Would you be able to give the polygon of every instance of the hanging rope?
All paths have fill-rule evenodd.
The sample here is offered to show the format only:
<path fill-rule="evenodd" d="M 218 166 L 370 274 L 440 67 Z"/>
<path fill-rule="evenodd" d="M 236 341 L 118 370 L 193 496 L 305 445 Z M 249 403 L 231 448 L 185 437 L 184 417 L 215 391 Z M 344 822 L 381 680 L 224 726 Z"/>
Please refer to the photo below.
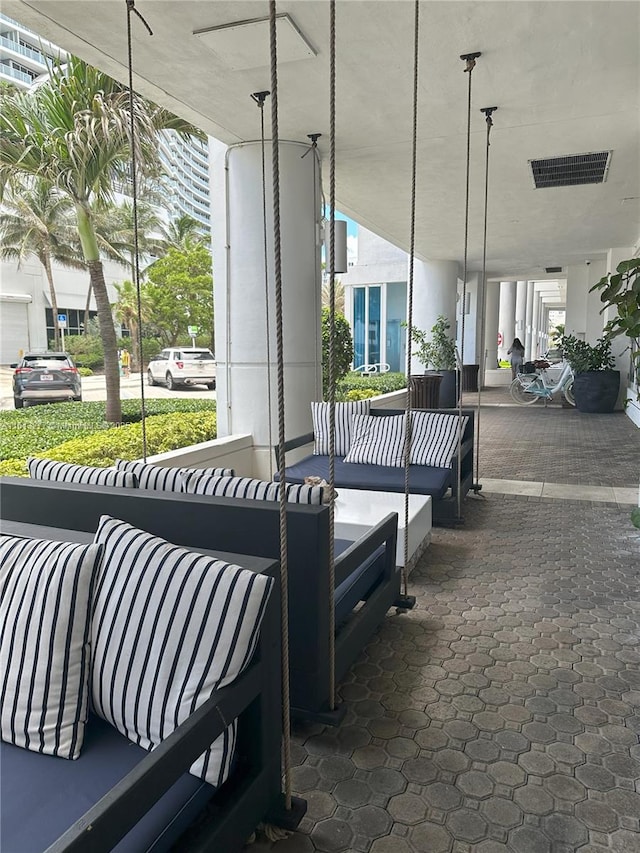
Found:
<path fill-rule="evenodd" d="M 336 370 L 335 347 L 336 343 L 335 328 L 335 189 L 336 177 L 335 173 L 336 155 L 336 93 L 335 89 L 336 77 L 336 49 L 335 0 L 330 0 L 329 6 L 330 18 L 330 201 L 330 240 L 329 263 L 330 318 L 329 367 L 329 490 L 330 494 L 329 513 L 329 621 L 328 629 L 329 652 L 329 707 L 332 712 L 335 708 L 335 559 L 334 553 L 335 533 L 334 517 L 335 475 L 335 401 Z"/>
<path fill-rule="evenodd" d="M 267 91 L 255 92 L 250 96 L 256 103 L 260 110 L 261 136 L 262 202 L 263 226 L 263 254 L 265 301 L 266 343 L 266 361 L 268 405 L 268 420 L 269 464 L 270 480 L 274 480 L 273 462 L 271 450 L 273 446 L 272 417 L 272 389 L 271 366 L 270 323 L 268 259 L 266 204 L 266 167 L 265 144 L 264 107 L 266 99 L 271 93 Z"/>
<path fill-rule="evenodd" d="M 135 0 L 126 0 L 127 16 L 128 85 L 129 93 L 130 130 L 132 197 L 134 250 L 133 274 L 137 305 L 138 333 L 138 347 L 140 363 L 140 377 L 142 440 L 143 460 L 147 462 L 146 408 L 143 363 L 141 292 L 139 262 L 139 245 L 137 199 L 137 161 L 134 104 L 133 79 L 133 59 L 131 21 L 131 12 L 135 13 L 145 26 L 149 35 L 153 35 L 152 31 L 145 19 L 135 8 Z"/>
<path fill-rule="evenodd" d="M 456 397 L 458 404 L 458 478 L 457 489 L 457 518 L 461 519 L 462 513 L 461 505 L 462 499 L 462 461 L 461 457 L 462 435 L 461 376 L 464 359 L 465 333 L 465 314 L 467 290 L 468 262 L 469 201 L 470 173 L 471 108 L 472 100 L 472 74 L 475 67 L 477 58 L 481 56 L 480 51 L 461 55 L 460 59 L 466 62 L 464 73 L 468 73 L 467 120 L 466 149 L 466 174 L 465 197 L 464 234 L 463 279 L 461 323 L 461 342 L 459 358 L 459 362 L 456 366 Z"/>
<path fill-rule="evenodd" d="M 482 272 L 478 300 L 481 312 L 480 335 L 480 351 L 482 362 L 481 367 L 486 366 L 485 348 L 486 344 L 485 336 L 486 312 L 486 260 L 487 238 L 488 204 L 489 172 L 490 133 L 493 125 L 492 113 L 496 111 L 497 107 L 481 108 L 486 117 L 486 146 L 485 169 L 484 205 L 483 250 Z M 476 489 L 479 488 L 480 430 L 481 398 L 482 382 L 479 380 L 475 425 L 476 448 L 475 453 L 475 473 L 474 482 Z"/>
<path fill-rule="evenodd" d="M 409 560 L 409 505 L 410 497 L 409 490 L 410 456 L 412 436 L 411 373 L 412 348 L 413 306 L 415 239 L 417 151 L 418 125 L 419 44 L 419 0 L 416 0 L 414 10 L 414 57 L 413 102 L 412 151 L 410 225 L 410 243 L 407 306 L 407 392 L 405 426 L 404 466 L 405 470 L 404 489 L 404 554 L 402 575 L 403 593 L 407 597 L 408 587 L 407 567 Z"/>
<path fill-rule="evenodd" d="M 282 688 L 283 710 L 283 762 L 285 793 L 285 808 L 290 811 L 292 802 L 291 787 L 289 659 L 288 616 L 288 565 L 287 542 L 285 431 L 283 332 L 280 201 L 278 99 L 276 12 L 276 0 L 269 0 L 270 53 L 272 106 L 272 161 L 274 252 L 274 280 L 275 284 L 277 369 L 279 467 L 280 549 L 281 608 L 282 614 Z"/>

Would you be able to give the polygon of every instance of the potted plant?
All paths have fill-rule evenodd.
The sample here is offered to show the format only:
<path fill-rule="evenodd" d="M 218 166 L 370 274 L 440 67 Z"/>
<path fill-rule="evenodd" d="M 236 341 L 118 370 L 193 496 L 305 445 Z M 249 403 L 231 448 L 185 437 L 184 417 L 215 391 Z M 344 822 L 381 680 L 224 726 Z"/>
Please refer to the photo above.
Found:
<path fill-rule="evenodd" d="M 600 291 L 600 297 L 604 305 L 600 313 L 611 307 L 615 307 L 617 313 L 605 326 L 604 332 L 610 339 L 623 334 L 629 341 L 633 376 L 629 378 L 636 383 L 637 395 L 640 401 L 640 258 L 633 258 L 622 262 L 617 266 L 616 273 L 603 276 L 591 289 Z"/>
<path fill-rule="evenodd" d="M 424 331 L 412 326 L 410 330 L 412 342 L 416 345 L 415 356 L 425 366 L 425 373 L 429 373 L 429 366 L 435 372 L 442 375 L 439 393 L 439 408 L 454 408 L 457 402 L 456 389 L 459 384 L 456 368 L 455 340 L 449 335 L 451 325 L 445 316 L 439 315 L 429 335 Z"/>
<path fill-rule="evenodd" d="M 575 375 L 573 389 L 577 409 L 582 412 L 595 413 L 613 412 L 618 396 L 620 383 L 620 372 L 613 369 L 614 361 L 611 351 L 611 339 L 607 337 L 599 338 L 595 346 L 572 335 L 561 337 L 561 348 L 565 357 L 573 369 Z"/>

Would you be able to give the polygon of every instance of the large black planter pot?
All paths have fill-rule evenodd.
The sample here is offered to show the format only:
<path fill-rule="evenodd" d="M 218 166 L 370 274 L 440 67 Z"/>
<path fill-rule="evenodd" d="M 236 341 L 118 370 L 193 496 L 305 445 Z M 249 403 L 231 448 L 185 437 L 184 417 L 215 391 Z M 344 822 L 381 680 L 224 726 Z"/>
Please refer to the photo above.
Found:
<path fill-rule="evenodd" d="M 586 413 L 608 413 L 613 412 L 619 394 L 620 380 L 620 370 L 603 370 L 601 371 L 592 371 L 576 374 L 573 385 L 573 391 L 576 403 L 576 408 L 580 411 Z"/>
<path fill-rule="evenodd" d="M 456 370 L 440 370 L 439 373 L 442 374 L 442 380 L 440 384 L 439 395 L 439 403 L 438 408 L 444 409 L 447 408 L 454 408 L 457 406 L 456 389 Z"/>

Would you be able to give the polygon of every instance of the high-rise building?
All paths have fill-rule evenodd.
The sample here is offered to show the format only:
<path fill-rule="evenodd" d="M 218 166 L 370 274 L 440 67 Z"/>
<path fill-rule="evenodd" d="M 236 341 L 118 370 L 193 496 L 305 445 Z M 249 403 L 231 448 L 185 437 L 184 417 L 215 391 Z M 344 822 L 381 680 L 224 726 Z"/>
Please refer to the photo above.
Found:
<path fill-rule="evenodd" d="M 30 88 L 36 78 L 48 72 L 49 68 L 48 63 L 52 58 L 64 60 L 67 55 L 65 51 L 40 37 L 5 15 L 0 14 L 0 79 L 19 88 L 26 89 Z"/>

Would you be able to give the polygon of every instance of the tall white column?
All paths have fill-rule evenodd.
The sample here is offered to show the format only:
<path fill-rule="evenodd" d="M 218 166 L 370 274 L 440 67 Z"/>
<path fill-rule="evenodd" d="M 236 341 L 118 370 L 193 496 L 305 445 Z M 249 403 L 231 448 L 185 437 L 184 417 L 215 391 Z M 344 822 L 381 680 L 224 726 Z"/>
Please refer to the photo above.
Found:
<path fill-rule="evenodd" d="M 509 357 L 507 352 L 515 336 L 516 287 L 516 281 L 502 281 L 500 285 L 499 332 L 502 336 L 502 343 L 498 348 L 498 356 L 500 360 L 508 360 Z"/>
<path fill-rule="evenodd" d="M 215 315 L 216 335 L 218 436 L 252 434 L 254 442 L 254 474 L 268 478 L 273 466 L 272 444 L 277 442 L 277 394 L 276 333 L 273 237 L 271 147 L 267 145 L 267 263 L 268 297 L 265 288 L 261 145 L 251 142 L 229 147 L 212 143 L 211 172 L 212 183 Z M 307 144 L 289 142 L 280 144 L 280 198 L 286 433 L 289 438 L 311 430 L 310 401 L 322 399 L 320 313 L 320 189 L 313 157 L 300 157 L 309 148 Z M 270 325 L 267 331 L 267 305 Z M 271 387 L 271 402 L 269 406 L 269 383 Z M 272 414 L 270 430 L 269 407 Z"/>
<path fill-rule="evenodd" d="M 486 355 L 485 359 L 481 359 L 482 383 L 485 384 L 484 373 L 485 370 L 493 370 L 497 369 L 498 349 L 497 339 L 498 333 L 499 307 L 500 299 L 500 283 L 487 280 L 486 286 L 485 311 L 485 349 Z"/>
<path fill-rule="evenodd" d="M 540 315 L 541 303 L 539 294 L 534 291 L 532 317 L 532 330 L 531 353 L 532 360 L 539 358 L 539 343 Z"/>
<path fill-rule="evenodd" d="M 528 281 L 526 291 L 526 304 L 525 327 L 525 338 L 523 342 L 525 346 L 525 360 L 531 360 L 535 357 L 532 348 L 532 342 L 533 338 L 532 333 L 533 308 L 534 292 L 534 281 Z"/>
<path fill-rule="evenodd" d="M 456 338 L 456 304 L 458 273 L 458 263 L 454 261 L 424 261 L 414 259 L 414 270 L 413 325 L 429 334 L 439 315 L 445 316 L 451 324 L 450 336 Z M 412 356 L 411 373 L 422 373 L 427 368 Z"/>
<path fill-rule="evenodd" d="M 481 288 L 481 273 L 468 273 L 466 291 L 466 306 L 462 297 L 462 285 L 459 286 L 457 340 L 459 351 L 465 364 L 478 364 L 480 359 L 479 349 L 481 333 L 481 312 L 479 308 L 479 295 Z M 464 312 L 464 349 L 462 345 L 462 324 L 463 310 Z"/>
<path fill-rule="evenodd" d="M 515 321 L 514 337 L 518 337 L 523 344 L 526 336 L 526 314 L 527 292 L 527 281 L 516 281 L 516 288 Z"/>

